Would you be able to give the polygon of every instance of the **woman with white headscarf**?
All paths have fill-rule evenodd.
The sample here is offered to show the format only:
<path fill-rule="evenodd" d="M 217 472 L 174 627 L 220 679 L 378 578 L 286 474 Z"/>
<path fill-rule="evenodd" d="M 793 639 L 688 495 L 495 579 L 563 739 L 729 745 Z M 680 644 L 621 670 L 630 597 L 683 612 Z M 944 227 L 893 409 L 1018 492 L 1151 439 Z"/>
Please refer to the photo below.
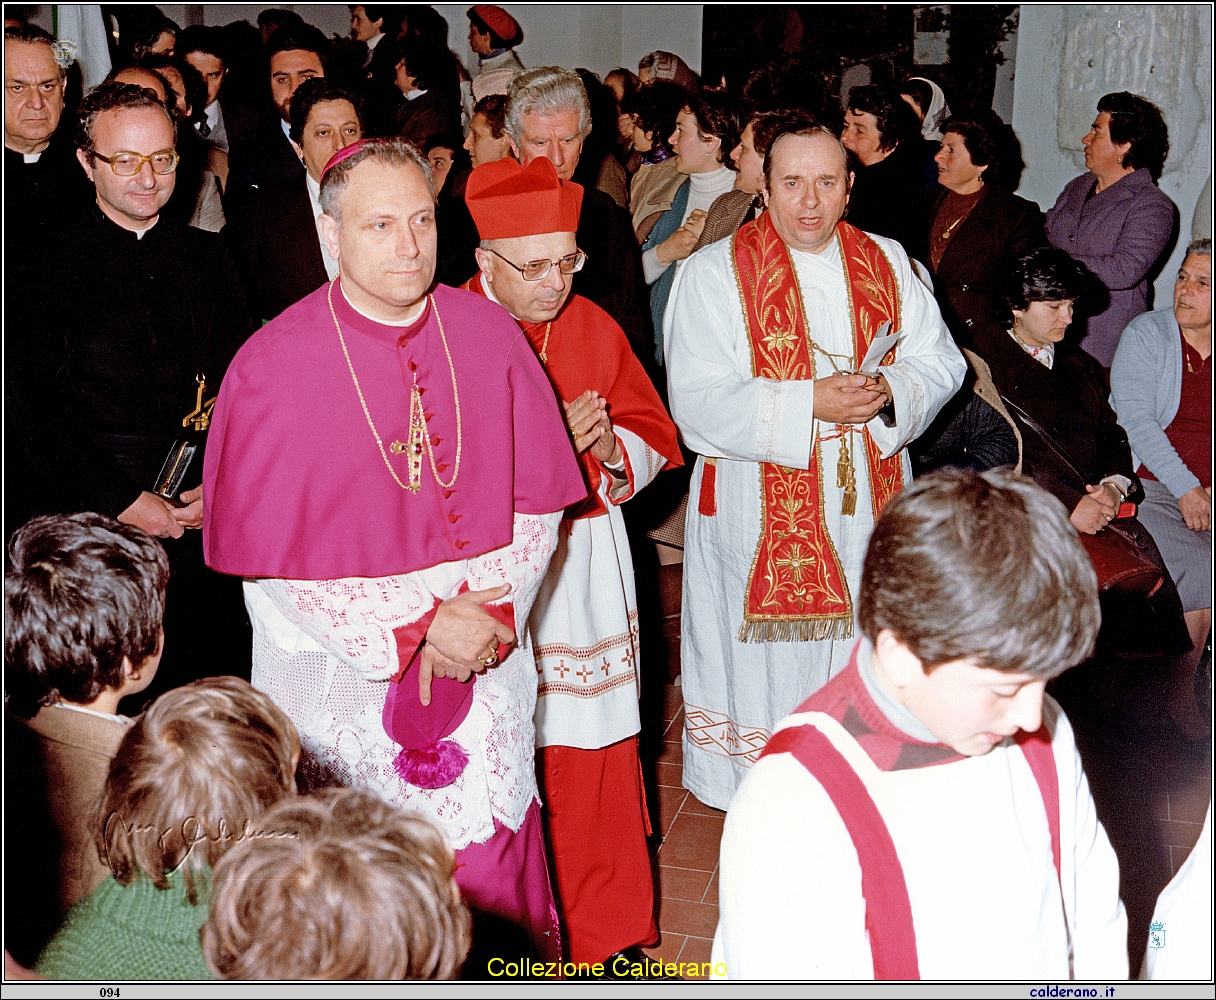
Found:
<path fill-rule="evenodd" d="M 943 138 L 941 127 L 951 116 L 944 92 L 938 84 L 924 77 L 913 77 L 903 83 L 900 88 L 901 97 L 910 105 L 922 124 L 921 134 L 925 139 L 938 142 Z"/>

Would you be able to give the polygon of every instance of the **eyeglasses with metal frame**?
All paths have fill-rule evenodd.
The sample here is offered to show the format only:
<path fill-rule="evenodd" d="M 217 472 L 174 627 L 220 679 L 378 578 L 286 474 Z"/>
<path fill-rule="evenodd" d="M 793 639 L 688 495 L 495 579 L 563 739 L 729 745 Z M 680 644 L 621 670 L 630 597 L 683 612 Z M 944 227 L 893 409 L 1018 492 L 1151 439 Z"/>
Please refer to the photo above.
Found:
<path fill-rule="evenodd" d="M 561 274 L 568 275 L 579 272 L 583 267 L 587 259 L 587 254 L 580 249 L 555 261 L 546 259 L 528 261 L 522 266 L 516 264 L 495 250 L 487 248 L 492 253 L 519 272 L 525 281 L 533 282 L 543 280 L 550 272 L 553 265 L 557 265 Z"/>

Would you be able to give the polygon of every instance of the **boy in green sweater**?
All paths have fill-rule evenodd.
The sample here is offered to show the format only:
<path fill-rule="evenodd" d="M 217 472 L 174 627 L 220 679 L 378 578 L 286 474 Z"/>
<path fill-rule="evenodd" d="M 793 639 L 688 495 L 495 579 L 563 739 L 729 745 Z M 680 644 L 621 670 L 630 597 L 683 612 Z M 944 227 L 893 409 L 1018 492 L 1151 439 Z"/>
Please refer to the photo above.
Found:
<path fill-rule="evenodd" d="M 39 958 L 34 970 L 48 978 L 95 980 L 191 980 L 212 978 L 201 951 L 198 931 L 210 912 L 210 872 L 229 847 L 257 833 L 259 820 L 268 808 L 295 792 L 295 772 L 300 750 L 297 733 L 289 718 L 268 697 L 236 677 L 204 679 L 161 695 L 133 725 L 119 746 L 91 825 L 97 848 L 112 875 L 69 911 L 61 927 Z"/>

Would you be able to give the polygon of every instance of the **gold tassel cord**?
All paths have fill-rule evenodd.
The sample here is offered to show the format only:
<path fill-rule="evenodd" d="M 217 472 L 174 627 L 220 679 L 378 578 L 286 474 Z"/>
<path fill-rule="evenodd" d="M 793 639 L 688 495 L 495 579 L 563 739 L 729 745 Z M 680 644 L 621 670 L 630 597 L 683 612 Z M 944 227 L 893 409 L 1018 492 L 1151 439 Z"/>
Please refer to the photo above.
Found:
<path fill-rule="evenodd" d="M 837 487 L 845 490 L 842 500 L 841 513 L 845 516 L 854 516 L 856 511 L 857 491 L 855 471 L 851 457 L 851 437 L 845 429 L 841 434 L 840 447 L 840 453 L 837 469 Z"/>

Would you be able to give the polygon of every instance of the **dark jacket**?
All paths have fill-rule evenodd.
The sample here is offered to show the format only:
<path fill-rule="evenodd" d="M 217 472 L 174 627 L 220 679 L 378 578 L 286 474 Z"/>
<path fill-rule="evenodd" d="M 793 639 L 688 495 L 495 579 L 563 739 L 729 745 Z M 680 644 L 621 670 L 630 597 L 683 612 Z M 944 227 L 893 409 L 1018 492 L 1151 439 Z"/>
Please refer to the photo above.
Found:
<path fill-rule="evenodd" d="M 1086 265 L 1109 290 L 1109 302 L 1103 310 L 1079 318 L 1086 331 L 1080 345 L 1106 368 L 1110 368 L 1122 331 L 1133 318 L 1149 310 L 1149 284 L 1177 235 L 1178 215 L 1176 205 L 1154 184 L 1147 168 L 1140 168 L 1099 193 L 1092 193 L 1098 180 L 1091 172 L 1071 180 L 1046 216 L 1046 234 L 1051 246 L 1062 249 Z"/>
<path fill-rule="evenodd" d="M 1106 375 L 1098 362 L 1069 339 L 1057 345 L 1052 369 L 1046 367 L 1026 353 L 998 322 L 975 323 L 970 330 L 977 350 L 990 366 L 992 377 L 1021 431 L 1023 472 L 1063 503 L 1070 514 L 1086 494 L 1084 485 L 1096 485 L 1107 476 L 1119 474 L 1131 481 L 1126 501 L 1137 505 L 1144 500 L 1144 489 L 1135 474 L 1128 439 L 1109 403 Z M 1119 518 L 1111 527 L 1160 570 L 1163 584 L 1147 598 L 1112 590 L 1102 594 L 1102 623 L 1096 655 L 1103 660 L 1113 656 L 1177 656 L 1191 648 L 1178 592 L 1152 536 L 1135 516 Z M 1018 414 L 1016 407 L 1027 413 L 1050 439 L 1050 444 Z"/>
<path fill-rule="evenodd" d="M 849 199 L 847 222 L 865 231 L 893 239 L 901 244 L 909 256 L 923 262 L 927 256 L 923 155 L 918 142 L 903 142 L 883 160 L 870 166 L 853 165 L 854 180 Z"/>
<path fill-rule="evenodd" d="M 737 190 L 733 190 L 720 195 L 710 207 L 702 233 L 693 249 L 693 253 L 721 239 L 732 236 L 740 229 L 743 224 L 754 219 L 758 211 L 763 210 L 763 206 L 760 196 Z"/>
<path fill-rule="evenodd" d="M 196 374 L 205 374 L 208 397 L 216 393 L 228 364 L 251 330 L 237 274 L 219 236 L 160 220 L 141 240 L 93 209 L 65 234 L 56 254 L 49 261 L 44 284 L 53 291 L 20 338 L 10 338 L 5 352 L 18 390 L 23 432 L 20 444 L 29 458 L 32 513 L 94 510 L 115 517 L 151 487 L 172 442 L 182 434 L 182 420 L 196 403 Z M 202 462 L 197 465 L 183 488 L 197 486 Z"/>
<path fill-rule="evenodd" d="M 1068 340 L 1057 345 L 1052 369 L 1028 355 L 999 322 L 977 321 L 969 330 L 975 349 L 988 364 L 1000 395 L 1028 413 L 1051 437 L 1083 475 L 1086 483 L 1079 483 L 1054 452 L 1033 433 L 1023 433 L 1023 472 L 1060 500 L 1070 512 L 1085 495 L 1084 485 L 1097 485 L 1104 477 L 1116 474 L 1126 476 L 1131 482 L 1130 503 L 1140 503 L 1144 492 L 1136 476 L 1127 437 L 1109 404 L 1106 377 L 1095 360 Z"/>
<path fill-rule="evenodd" d="M 252 192 L 244 212 L 227 227 L 225 233 L 245 289 L 251 315 L 255 324 L 266 322 L 328 281 L 305 176 L 293 181 L 277 184 Z"/>
<path fill-rule="evenodd" d="M 459 107 L 452 104 L 440 90 L 432 88 L 411 101 L 404 102 L 395 112 L 396 133 L 412 143 L 422 152 L 429 137 L 441 133 L 462 133 Z"/>
<path fill-rule="evenodd" d="M 944 319 L 957 339 L 965 339 L 964 330 L 979 321 L 990 319 L 999 299 L 1004 262 L 1037 247 L 1046 246 L 1043 215 L 1037 205 L 993 185 L 985 185 L 977 204 L 952 237 L 933 275 L 936 296 Z M 936 226 L 939 209 L 949 192 L 943 188 L 933 203 L 928 216 L 928 226 Z"/>
<path fill-rule="evenodd" d="M 574 279 L 573 293 L 586 297 L 606 311 L 624 331 L 639 357 L 646 357 L 648 311 L 640 249 L 634 235 L 630 216 L 607 195 L 595 189 L 585 188 L 577 235 L 577 244 L 587 255 L 587 262 Z"/>
<path fill-rule="evenodd" d="M 247 209 L 250 196 L 253 191 L 304 178 L 305 168 L 282 128 L 281 120 L 275 110 L 264 115 L 259 124 L 255 139 L 248 144 L 235 148 L 230 155 L 228 183 L 225 192 L 225 209 L 230 219 L 234 219 Z"/>
<path fill-rule="evenodd" d="M 95 202 L 95 191 L 78 160 L 70 128 L 59 128 L 35 163 L 26 163 L 22 154 L 4 147 L 4 214 L 7 237 L 6 254 L 7 264 L 16 264 L 23 256 L 38 256 L 32 247 L 49 237 L 57 242 L 66 227 L 74 223 L 84 209 Z"/>

